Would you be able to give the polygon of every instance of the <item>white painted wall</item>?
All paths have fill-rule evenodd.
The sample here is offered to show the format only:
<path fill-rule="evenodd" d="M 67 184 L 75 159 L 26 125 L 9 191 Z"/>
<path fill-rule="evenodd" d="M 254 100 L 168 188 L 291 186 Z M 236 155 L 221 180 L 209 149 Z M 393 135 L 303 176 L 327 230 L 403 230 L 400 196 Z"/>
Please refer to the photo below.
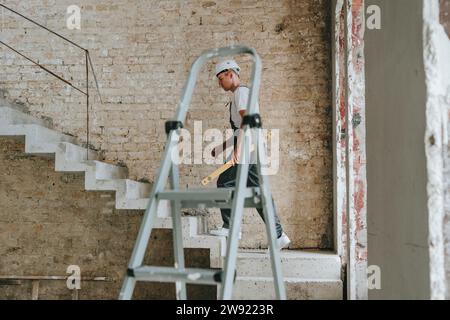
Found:
<path fill-rule="evenodd" d="M 366 69 L 367 149 L 368 209 L 368 255 L 369 265 L 378 265 L 381 269 L 381 290 L 369 290 L 369 299 L 430 299 L 427 197 L 427 168 L 424 139 L 426 126 L 425 108 L 426 104 L 426 91 L 422 40 L 423 20 L 423 0 L 366 0 L 366 6 L 374 4 L 381 6 L 382 22 L 381 30 L 366 30 L 365 43 Z"/>

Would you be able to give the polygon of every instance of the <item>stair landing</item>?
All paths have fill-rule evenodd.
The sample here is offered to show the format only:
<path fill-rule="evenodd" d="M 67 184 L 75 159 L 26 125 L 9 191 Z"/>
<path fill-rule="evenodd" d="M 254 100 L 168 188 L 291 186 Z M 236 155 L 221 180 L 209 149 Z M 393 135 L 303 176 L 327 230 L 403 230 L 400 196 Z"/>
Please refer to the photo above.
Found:
<path fill-rule="evenodd" d="M 295 300 L 341 300 L 343 297 L 343 284 L 341 278 L 341 261 L 339 256 L 331 252 L 321 251 L 305 251 L 283 250 L 280 254 L 284 280 L 288 299 Z M 233 299 L 275 299 L 275 292 L 270 261 L 270 257 L 267 250 L 240 250 L 237 257 L 237 276 L 233 291 Z"/>

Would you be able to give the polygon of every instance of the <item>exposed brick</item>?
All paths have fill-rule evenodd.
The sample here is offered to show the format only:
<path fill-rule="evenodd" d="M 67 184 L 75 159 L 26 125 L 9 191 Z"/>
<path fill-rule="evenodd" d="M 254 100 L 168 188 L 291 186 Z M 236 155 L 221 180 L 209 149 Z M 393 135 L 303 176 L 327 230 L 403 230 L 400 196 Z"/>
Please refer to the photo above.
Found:
<path fill-rule="evenodd" d="M 293 248 L 332 248 L 332 176 L 331 71 L 330 0 L 237 1 L 158 1 L 132 2 L 121 0 L 81 1 L 82 30 L 68 30 L 65 23 L 67 6 L 74 3 L 68 0 L 57 1 L 31 0 L 7 2 L 10 6 L 62 33 L 90 50 L 105 104 L 100 104 L 92 83 L 91 144 L 105 151 L 106 160 L 121 160 L 127 164 L 132 178 L 146 178 L 153 182 L 160 161 L 165 140 L 164 121 L 173 117 L 190 66 L 201 52 L 212 47 L 241 43 L 254 47 L 261 56 L 263 64 L 260 104 L 265 128 L 280 128 L 281 157 L 279 174 L 270 178 L 274 196 L 282 222 L 293 241 Z M 0 76 L 0 88 L 7 93 L 8 99 L 21 101 L 29 106 L 32 114 L 52 117 L 57 129 L 73 134 L 85 141 L 85 98 L 5 49 L 2 49 L 2 72 Z M 27 35 L 23 31 L 23 24 L 6 12 L 2 27 L 8 30 L 7 42 L 35 59 L 39 59 L 79 86 L 84 87 L 83 53 L 35 28 L 27 28 Z M 202 120 L 204 130 L 211 128 L 228 129 L 228 116 L 224 107 L 227 97 L 219 88 L 212 75 L 213 63 L 208 63 L 199 78 L 185 128 L 193 131 L 193 121 Z M 253 211 L 245 215 L 242 247 L 266 247 L 263 223 Z M 183 185 L 198 186 L 202 177 L 216 168 L 212 166 L 197 165 L 181 167 Z M 238 61 L 243 68 L 242 80 L 249 83 L 250 59 L 239 56 Z M 215 210 L 208 223 L 211 227 L 221 223 Z M 124 252 L 124 259 L 128 259 L 130 245 Z"/>
<path fill-rule="evenodd" d="M 16 154 L 22 154 L 24 146 L 22 142 L 1 138 L 0 143 L 0 171 L 2 175 L 0 181 L 0 240 L 2 244 L 0 248 L 0 275 L 28 275 L 44 276 L 65 275 L 67 267 L 72 264 L 80 266 L 82 276 L 105 276 L 113 279 L 113 282 L 81 282 L 80 299 L 117 299 L 121 284 L 142 217 L 142 212 L 115 211 L 112 194 L 101 192 L 88 192 L 84 190 L 84 176 L 80 174 L 67 174 L 54 172 L 54 161 L 31 156 L 17 158 Z M 145 263 L 156 265 L 173 265 L 171 232 L 167 230 L 154 230 Z M 174 286 L 145 283 L 139 285 L 135 295 L 136 299 L 173 299 L 175 295 Z M 71 299 L 71 291 L 67 289 L 65 281 L 42 281 L 40 285 L 40 299 Z M 21 286 L 0 286 L 0 299 L 31 299 L 31 283 L 23 280 Z M 193 267 L 209 268 L 209 251 L 186 249 L 186 263 Z M 206 286 L 191 286 L 187 292 L 193 299 L 215 299 L 215 288 Z"/>

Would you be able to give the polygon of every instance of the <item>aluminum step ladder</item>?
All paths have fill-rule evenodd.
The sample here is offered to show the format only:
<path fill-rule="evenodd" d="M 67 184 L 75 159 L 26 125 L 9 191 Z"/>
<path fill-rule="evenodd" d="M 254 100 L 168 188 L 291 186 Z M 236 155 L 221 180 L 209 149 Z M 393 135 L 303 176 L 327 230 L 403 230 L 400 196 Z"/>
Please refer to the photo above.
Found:
<path fill-rule="evenodd" d="M 119 296 L 120 300 L 127 300 L 132 298 L 136 281 L 176 282 L 176 299 L 187 299 L 186 283 L 218 285 L 220 289 L 219 299 L 228 300 L 232 298 L 232 290 L 236 275 L 236 263 L 238 247 L 238 237 L 243 215 L 244 207 L 252 207 L 263 208 L 266 224 L 266 232 L 270 248 L 276 248 L 276 238 L 274 207 L 271 194 L 268 177 L 263 174 L 261 163 L 266 163 L 266 152 L 262 138 L 261 119 L 254 111 L 259 91 L 262 67 L 260 58 L 254 49 L 244 46 L 232 46 L 204 51 L 192 65 L 177 109 L 175 121 L 167 121 L 165 125 L 168 138 L 158 175 L 149 200 Z M 202 189 L 179 190 L 179 180 L 178 161 L 172 161 L 179 141 L 180 133 L 201 67 L 210 59 L 248 53 L 253 59 L 250 92 L 246 114 L 243 120 L 243 135 L 239 158 L 241 160 L 238 166 L 235 188 Z M 200 208 L 211 207 L 232 208 L 231 217 L 230 233 L 228 237 L 225 261 L 223 270 L 185 268 L 182 235 L 181 208 Z M 159 200 L 169 200 L 171 204 L 171 211 L 173 226 L 174 267 L 142 266 L 151 233 L 157 214 Z M 282 274 L 279 250 L 270 250 L 271 262 L 274 279 L 276 298 L 285 300 L 286 296 Z M 256 146 L 255 151 L 260 184 L 260 188 L 248 188 L 247 183 L 251 142 Z M 165 185 L 170 178 L 170 189 L 165 191 Z"/>

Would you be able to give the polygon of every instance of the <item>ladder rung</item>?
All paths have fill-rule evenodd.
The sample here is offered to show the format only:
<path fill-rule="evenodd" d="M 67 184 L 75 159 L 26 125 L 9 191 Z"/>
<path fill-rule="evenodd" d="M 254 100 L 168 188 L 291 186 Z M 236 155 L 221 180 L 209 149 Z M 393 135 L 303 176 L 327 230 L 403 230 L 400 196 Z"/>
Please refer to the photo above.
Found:
<path fill-rule="evenodd" d="M 159 192 L 157 196 L 160 199 L 170 200 L 185 201 L 199 201 L 197 202 L 207 201 L 205 202 L 211 201 L 224 202 L 232 200 L 233 194 L 236 188 L 227 188 L 205 189 L 190 189 L 192 188 L 184 190 L 170 190 Z M 260 194 L 259 188 L 243 188 L 245 194 L 244 197 L 249 198 Z"/>
<path fill-rule="evenodd" d="M 215 189 L 196 189 L 174 190 L 168 190 L 157 193 L 157 199 L 172 200 L 179 201 L 181 208 L 232 208 L 232 201 L 235 188 L 217 188 Z M 248 187 L 243 189 L 244 191 L 244 207 L 249 208 L 261 208 L 260 190 L 259 187 Z"/>
<path fill-rule="evenodd" d="M 207 200 L 197 201 L 184 200 L 180 201 L 180 207 L 183 208 L 197 208 L 201 209 L 208 208 L 226 208 L 231 209 L 232 207 L 232 201 L 216 201 L 212 200 L 206 201 Z M 256 203 L 253 198 L 248 198 L 244 200 L 244 207 L 247 208 L 262 208 L 262 205 L 259 197 L 258 196 L 258 200 Z"/>
<path fill-rule="evenodd" d="M 229 201 L 232 197 L 235 188 L 222 188 L 220 189 L 197 189 L 175 190 L 171 190 L 163 191 L 158 193 L 158 199 L 174 200 L 183 201 L 181 200 L 200 201 L 208 201 L 212 200 L 219 201 Z"/>
<path fill-rule="evenodd" d="M 222 271 L 204 269 L 192 268 L 176 269 L 172 267 L 141 266 L 136 268 L 127 270 L 127 275 L 134 278 L 139 281 L 168 282 L 173 282 L 182 281 L 187 283 L 208 284 L 216 285 L 221 282 Z"/>

